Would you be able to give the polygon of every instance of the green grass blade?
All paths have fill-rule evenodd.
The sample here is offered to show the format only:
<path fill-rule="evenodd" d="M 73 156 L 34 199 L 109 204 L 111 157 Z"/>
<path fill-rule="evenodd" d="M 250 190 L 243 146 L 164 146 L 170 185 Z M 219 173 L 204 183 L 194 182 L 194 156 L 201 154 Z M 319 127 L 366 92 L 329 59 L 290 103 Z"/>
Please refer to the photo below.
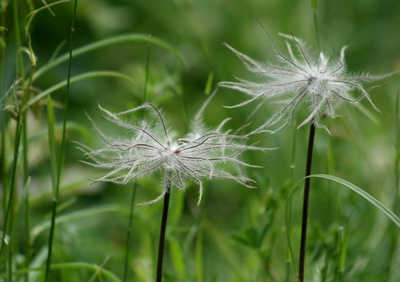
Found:
<path fill-rule="evenodd" d="M 232 276 L 237 277 L 237 281 L 246 281 L 245 272 L 241 269 L 243 266 L 243 261 L 235 253 L 230 247 L 228 243 L 227 239 L 219 229 L 215 226 L 213 224 L 210 220 L 204 219 L 204 231 L 213 242 L 214 246 L 221 256 L 225 258 L 227 263 L 231 269 Z M 219 271 L 213 269 L 211 274 L 209 276 Z M 208 281 L 206 276 L 205 279 Z"/>
<path fill-rule="evenodd" d="M 128 224 L 127 232 L 126 236 L 125 253 L 124 265 L 123 280 L 124 282 L 128 281 L 128 272 L 130 256 L 131 236 L 132 231 L 133 227 L 134 211 L 134 206 L 136 195 L 137 185 L 137 181 L 135 181 L 132 188 L 132 192 L 130 202 L 130 208 Z"/>
<path fill-rule="evenodd" d="M 109 279 L 113 282 L 119 282 L 121 281 L 116 275 L 111 272 L 107 270 L 102 266 L 97 265 L 89 263 L 79 262 L 71 262 L 69 263 L 63 263 L 55 264 L 51 265 L 51 269 L 59 269 L 63 270 L 70 269 L 84 269 L 94 271 L 92 272 L 98 273 Z"/>
<path fill-rule="evenodd" d="M 67 123 L 67 129 L 69 132 L 73 132 L 73 131 L 84 139 L 86 140 L 90 140 L 91 134 L 90 128 L 78 122 L 70 121 L 68 122 Z M 48 133 L 48 128 L 44 128 L 40 130 L 38 130 L 32 134 L 31 135 L 28 141 L 31 142 L 35 141 L 41 138 L 47 137 Z M 54 124 L 54 129 L 55 133 L 62 129 L 63 124 L 59 122 Z"/>
<path fill-rule="evenodd" d="M 89 72 L 71 77 L 68 81 L 68 79 L 62 81 L 50 87 L 43 91 L 39 94 L 35 96 L 26 103 L 23 109 L 24 110 L 28 109 L 31 105 L 46 97 L 48 95 L 62 88 L 67 86 L 68 82 L 72 84 L 73 83 L 83 80 L 88 79 L 104 77 L 110 77 L 119 78 L 125 80 L 127 80 L 129 83 L 134 84 L 133 83 L 132 79 L 128 76 L 118 72 L 110 71 L 92 71 L 94 72 Z"/>
<path fill-rule="evenodd" d="M 55 140 L 54 127 L 55 119 L 54 110 L 51 97 L 49 94 L 47 97 L 48 127 L 48 136 L 50 155 L 51 174 L 52 184 L 53 205 L 52 210 L 52 216 L 51 220 L 52 224 L 52 229 L 51 227 L 50 232 L 48 246 L 48 257 L 46 267 L 46 276 L 45 281 L 48 281 L 49 277 L 51 259 L 52 255 L 52 250 L 54 234 L 54 226 L 57 214 L 57 201 L 58 197 L 57 184 L 58 179 L 57 160 L 57 156 Z"/>
<path fill-rule="evenodd" d="M 355 106 L 361 113 L 365 115 L 365 117 L 377 126 L 381 126 L 381 124 L 380 120 L 376 117 L 372 111 L 363 105 L 361 104 L 355 104 Z"/>
<path fill-rule="evenodd" d="M 178 239 L 172 236 L 169 238 L 169 242 L 172 261 L 172 263 L 174 267 L 174 272 L 178 278 L 182 281 L 184 281 L 186 273 L 185 264 L 185 257 L 183 254 L 180 243 Z"/>
<path fill-rule="evenodd" d="M 30 182 L 30 178 L 28 178 L 22 192 L 21 196 L 20 196 L 18 209 L 15 216 L 14 225 L 18 227 L 23 220 L 24 216 L 24 210 L 26 207 L 27 199 L 29 195 Z M 13 241 L 18 239 L 19 234 L 16 234 L 22 230 L 15 228 L 14 227 L 10 234 L 10 240 L 9 244 L 12 245 Z"/>
<path fill-rule="evenodd" d="M 117 282 L 121 282 L 121 281 L 115 274 L 108 270 L 103 267 L 103 265 L 97 265 L 92 263 L 78 262 L 70 262 L 66 263 L 62 263 L 52 264 L 51 267 L 52 270 L 58 269 L 59 270 L 87 270 L 92 271 L 98 275 L 98 276 L 102 276 L 109 279 L 105 281 Z M 27 272 L 32 273 L 40 271 L 41 271 L 45 270 L 41 266 L 41 268 L 22 269 L 13 273 L 16 275 L 21 275 Z M 4 276 L 3 274 L 0 274 L 0 278 Z"/>
<path fill-rule="evenodd" d="M 132 33 L 133 34 L 120 35 L 98 41 L 84 46 L 79 48 L 75 49 L 72 54 L 72 58 L 91 52 L 95 51 L 95 50 L 118 44 L 133 42 L 141 42 L 148 43 L 152 45 L 158 46 L 165 49 L 175 56 L 182 65 L 187 66 L 185 61 L 177 49 L 173 47 L 165 41 L 156 37 L 150 37 L 149 35 Z M 37 70 L 33 78 L 34 81 L 47 71 L 69 60 L 69 54 L 65 54 L 50 62 L 41 68 Z"/>
<path fill-rule="evenodd" d="M 70 222 L 80 219 L 94 216 L 98 216 L 102 214 L 113 213 L 111 212 L 117 213 L 121 213 L 125 214 L 127 211 L 127 207 L 122 207 L 118 205 L 107 205 L 103 206 L 81 210 L 58 216 L 55 222 L 56 226 L 63 223 Z M 37 236 L 42 232 L 50 227 L 52 221 L 48 220 L 35 226 L 31 229 L 32 237 L 33 242 Z"/>
<path fill-rule="evenodd" d="M 342 236 L 340 244 L 340 248 L 339 265 L 338 271 L 339 281 L 342 281 L 342 277 L 345 270 L 347 253 L 349 238 L 349 229 L 351 213 L 348 218 L 347 222 L 343 230 Z"/>
<path fill-rule="evenodd" d="M 196 275 L 196 281 L 198 282 L 202 282 L 204 281 L 204 277 L 203 272 L 204 272 L 203 255 L 204 250 L 203 249 L 203 229 L 199 228 L 197 232 L 195 250 L 195 255 Z"/>
<path fill-rule="evenodd" d="M 384 205 L 372 196 L 359 187 L 349 182 L 338 177 L 322 174 L 315 174 L 310 176 L 310 177 L 315 178 L 321 178 L 336 182 L 336 183 L 340 184 L 354 192 L 366 200 L 378 209 L 384 214 L 399 228 L 400 228 L 400 219 L 390 210 Z"/>
<path fill-rule="evenodd" d="M 396 117 L 395 127 L 396 137 L 395 142 L 396 148 L 395 164 L 394 166 L 395 170 L 394 175 L 395 179 L 394 184 L 395 182 L 394 192 L 396 196 L 395 199 L 394 207 L 396 212 L 398 211 L 399 203 L 399 192 L 400 186 L 399 188 L 400 180 L 400 149 L 400 92 L 398 92 L 397 95 L 395 111 Z"/>
<path fill-rule="evenodd" d="M 287 260 L 292 262 L 292 266 L 294 270 L 295 273 L 297 273 L 297 270 L 294 257 L 294 252 L 291 243 L 290 230 L 291 216 L 290 218 L 291 203 L 291 199 L 294 192 L 298 186 L 302 181 L 303 180 L 300 180 L 292 187 L 288 194 L 286 203 L 285 204 L 285 224 L 287 240 L 289 252 Z"/>
<path fill-rule="evenodd" d="M 46 262 L 48 250 L 47 252 L 47 246 L 45 245 L 40 249 L 39 249 L 31 259 L 29 266 L 29 268 L 27 271 L 29 274 L 29 281 L 41 281 L 39 278 L 41 274 L 38 270 L 42 268 L 40 267 Z"/>
<path fill-rule="evenodd" d="M 390 210 L 384 205 L 372 196 L 359 187 L 349 182 L 338 177 L 322 174 L 314 174 L 307 177 L 316 178 L 320 178 L 332 181 L 342 185 L 347 188 L 354 192 L 366 200 L 374 206 L 384 214 L 400 229 L 400 219 Z M 285 222 L 287 239 L 290 253 L 293 263 L 293 267 L 296 273 L 296 267 L 294 263 L 294 259 L 293 250 L 291 245 L 290 230 L 290 226 L 289 219 L 291 199 L 294 192 L 298 186 L 305 178 L 303 178 L 295 184 L 289 192 L 286 203 L 285 212 L 286 213 L 285 218 Z"/>
<path fill-rule="evenodd" d="M 312 12 L 315 13 L 316 13 L 317 9 L 317 0 L 311 0 L 311 4 Z"/>
<path fill-rule="evenodd" d="M 52 184 L 52 188 L 54 195 L 55 193 L 57 178 L 57 157 L 55 137 L 55 130 L 54 132 L 55 124 L 55 118 L 53 105 L 52 100 L 50 95 L 48 95 L 47 98 L 47 102 L 48 124 L 48 137 L 50 156 L 51 174 Z"/>
<path fill-rule="evenodd" d="M 317 0 L 311 0 L 311 7 L 313 15 L 314 31 L 315 29 L 316 41 L 317 49 L 320 53 L 320 47 L 319 30 L 318 26 L 317 11 Z"/>
<path fill-rule="evenodd" d="M 52 262 L 52 252 L 56 222 L 57 213 L 57 209 L 59 194 L 59 190 L 61 179 L 61 173 L 63 165 L 65 147 L 66 131 L 67 117 L 69 101 L 70 91 L 71 78 L 72 60 L 72 56 L 73 36 L 75 28 L 75 21 L 77 6 L 77 0 L 75 0 L 74 3 L 71 24 L 70 34 L 69 41 L 68 64 L 67 76 L 66 83 L 66 92 L 64 106 L 65 106 L 63 118 L 63 126 L 61 142 L 57 162 L 57 168 L 55 185 L 53 189 L 53 198 L 52 213 L 50 231 L 48 242 L 48 255 L 46 263 L 45 279 L 44 280 L 45 282 L 49 281 L 50 277 L 50 266 Z M 53 125 L 54 127 L 54 120 Z"/>
<path fill-rule="evenodd" d="M 10 185 L 8 191 L 8 198 L 6 194 L 4 194 L 5 199 L 7 197 L 6 203 L 7 205 L 4 215 L 3 220 L 3 234 L 1 235 L 0 260 L 0 266 L 8 259 L 5 257 L 8 257 L 6 253 L 8 252 L 9 244 L 6 244 L 6 238 L 7 234 L 11 234 L 12 232 L 14 218 L 15 206 L 15 201 L 16 203 L 15 197 L 16 189 L 15 185 L 17 172 L 17 167 L 19 152 L 22 130 L 22 126 L 20 120 L 18 120 L 16 126 L 15 131 L 16 129 L 15 135 L 14 150 L 13 163 L 12 165 Z M 8 263 L 11 264 L 11 262 Z"/>
<path fill-rule="evenodd" d="M 49 4 L 45 4 L 45 6 L 43 6 L 34 10 L 27 15 L 25 19 L 26 20 L 25 27 L 25 31 L 26 35 L 29 35 L 29 30 L 31 26 L 31 24 L 35 16 L 40 12 L 44 10 L 49 10 L 51 6 L 59 5 L 60 4 L 69 2 L 69 0 L 61 0 Z"/>
<path fill-rule="evenodd" d="M 138 186 L 136 180 L 133 185 L 130 204 L 131 207 L 129 216 L 127 232 L 126 236 L 125 253 L 124 265 L 123 280 L 124 282 L 128 281 L 128 272 L 130 256 L 131 236 L 133 225 L 134 210 L 137 186 Z M 143 102 L 145 102 L 147 97 L 147 88 L 149 72 L 150 52 L 150 46 L 151 48 L 150 42 L 148 45 L 146 63 L 146 68 L 144 85 L 143 94 Z"/>

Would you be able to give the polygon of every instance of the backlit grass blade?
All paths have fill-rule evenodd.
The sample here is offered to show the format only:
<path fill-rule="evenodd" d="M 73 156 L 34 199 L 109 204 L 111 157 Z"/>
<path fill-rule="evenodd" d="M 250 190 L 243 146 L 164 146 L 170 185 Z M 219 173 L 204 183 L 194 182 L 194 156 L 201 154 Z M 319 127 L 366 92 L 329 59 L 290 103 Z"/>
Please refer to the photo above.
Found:
<path fill-rule="evenodd" d="M 108 77 L 120 78 L 121 79 L 126 80 L 130 83 L 133 84 L 133 83 L 132 79 L 128 76 L 118 72 L 110 71 L 92 71 L 94 72 L 89 72 L 71 77 L 69 81 L 71 84 L 82 80 L 95 78 Z M 23 109 L 24 110 L 28 109 L 31 105 L 46 97 L 48 95 L 62 88 L 67 86 L 68 80 L 69 79 L 66 79 L 48 88 L 37 95 L 35 96 L 26 103 Z"/>
<path fill-rule="evenodd" d="M 400 229 L 400 219 L 390 210 L 384 205 L 372 196 L 359 187 L 345 180 L 338 177 L 324 174 L 315 174 L 308 177 L 313 178 L 320 178 L 332 181 L 338 183 L 354 192 L 366 200 L 374 206 L 384 214 Z M 290 232 L 289 215 L 291 199 L 294 192 L 298 186 L 305 178 L 303 178 L 293 186 L 288 195 L 286 203 L 286 214 L 285 219 L 286 231 L 288 243 L 289 250 L 293 261 L 293 250 L 291 244 Z M 296 266 L 293 264 L 294 271 L 296 272 Z"/>
<path fill-rule="evenodd" d="M 58 225 L 63 223 L 72 222 L 79 219 L 88 218 L 98 216 L 102 214 L 115 213 L 127 213 L 127 207 L 123 207 L 118 205 L 105 205 L 99 207 L 80 210 L 63 215 L 59 215 L 56 220 L 54 224 Z M 34 241 L 37 236 L 42 232 L 50 227 L 51 223 L 49 220 L 39 224 L 33 227 L 31 231 L 32 235 L 32 241 Z"/>
<path fill-rule="evenodd" d="M 311 6 L 313 13 L 316 13 L 317 9 L 317 0 L 311 0 Z"/>
<path fill-rule="evenodd" d="M 45 281 L 48 281 L 49 277 L 50 266 L 52 254 L 52 250 L 54 238 L 54 230 L 55 232 L 54 226 L 57 214 L 56 209 L 57 209 L 58 193 L 57 183 L 58 181 L 57 156 L 55 138 L 54 127 L 55 119 L 54 110 L 51 97 L 50 95 L 47 96 L 48 130 L 48 136 L 50 155 L 50 159 L 52 186 L 52 198 L 53 203 L 51 220 L 52 224 L 52 228 L 50 230 L 48 245 L 48 257 L 46 267 L 46 276 Z"/>
<path fill-rule="evenodd" d="M 171 236 L 168 241 L 169 241 L 172 263 L 174 267 L 174 271 L 175 275 L 180 279 L 178 280 L 184 281 L 186 274 L 185 259 L 185 255 L 183 254 L 181 246 L 179 241 L 176 237 L 172 236 Z"/>
<path fill-rule="evenodd" d="M 181 55 L 177 49 L 173 47 L 165 41 L 156 37 L 150 37 L 149 35 L 133 33 L 132 34 L 120 35 L 105 39 L 100 40 L 95 42 L 73 50 L 72 54 L 72 58 L 103 48 L 119 44 L 136 42 L 149 43 L 153 45 L 158 46 L 165 49 L 175 56 L 182 65 L 186 66 L 186 63 Z M 45 73 L 47 71 L 69 60 L 69 54 L 64 54 L 44 66 L 36 71 L 33 80 L 35 80 Z"/>
<path fill-rule="evenodd" d="M 85 270 L 91 271 L 99 276 L 106 278 L 108 278 L 103 281 L 122 282 L 115 274 L 110 271 L 106 269 L 101 265 L 97 265 L 92 263 L 80 262 L 68 262 L 66 263 L 62 263 L 52 264 L 51 267 L 52 270 L 64 270 L 62 271 L 74 270 L 78 271 Z M 33 273 L 36 272 L 44 270 L 42 267 L 40 268 L 22 269 L 15 272 L 14 275 L 21 275 L 27 272 Z M 0 278 L 5 276 L 4 274 L 0 274 Z M 102 280 L 97 280 L 100 281 Z"/>
<path fill-rule="evenodd" d="M 366 200 L 378 209 L 384 214 L 399 228 L 400 228 L 400 219 L 390 210 L 384 205 L 372 196 L 359 187 L 341 178 L 329 175 L 321 174 L 315 174 L 310 176 L 310 177 L 315 178 L 321 178 L 336 182 L 336 183 L 340 184 L 354 192 Z"/>
<path fill-rule="evenodd" d="M 4 186 L 3 188 L 4 193 L 3 197 L 7 200 L 4 201 L 5 204 L 3 218 L 3 232 L 1 235 L 0 260 L 0 270 L 3 270 L 4 265 L 8 265 L 7 269 L 9 277 L 12 275 L 11 267 L 12 265 L 12 256 L 7 254 L 10 250 L 9 248 L 9 244 L 6 244 L 6 236 L 12 233 L 13 226 L 16 207 L 16 194 L 16 189 L 17 167 L 20 149 L 21 138 L 22 132 L 22 125 L 19 117 L 18 117 L 15 128 L 15 136 L 13 152 L 13 158 L 10 177 L 9 186 L 7 191 Z M 13 93 L 15 98 L 16 94 L 14 89 Z M 19 110 L 17 107 L 17 111 Z"/>
<path fill-rule="evenodd" d="M 30 35 L 29 30 L 31 26 L 33 20 L 38 13 L 44 10 L 48 10 L 51 11 L 51 8 L 49 7 L 53 6 L 68 2 L 70 1 L 68 0 L 63 0 L 59 1 L 48 4 L 47 3 L 43 6 L 34 10 L 27 15 L 25 19 L 26 20 L 25 27 L 25 32 L 28 37 Z M 53 15 L 54 16 L 55 16 L 54 12 Z"/>
<path fill-rule="evenodd" d="M 48 242 L 48 255 L 46 263 L 46 268 L 44 281 L 47 282 L 50 278 L 50 268 L 52 261 L 52 254 L 54 238 L 57 213 L 57 209 L 59 194 L 59 189 L 61 180 L 61 176 L 63 164 L 65 147 L 66 131 L 67 117 L 69 101 L 71 78 L 72 60 L 72 56 L 73 36 L 75 28 L 75 21 L 77 6 L 77 0 L 74 1 L 73 10 L 71 24 L 69 41 L 68 64 L 66 84 L 66 91 L 64 103 L 63 127 L 60 147 L 57 160 L 56 175 L 53 188 L 53 194 L 52 211 L 50 231 Z M 54 121 L 53 124 L 54 127 Z"/>
<path fill-rule="evenodd" d="M 29 193 L 30 183 L 30 178 L 28 178 L 19 199 L 19 203 L 15 218 L 13 225 L 17 227 L 21 225 L 19 224 L 23 221 L 24 215 L 24 209 L 26 208 L 26 204 Z M 21 230 L 18 228 L 13 228 L 10 235 L 10 240 L 9 244 L 12 245 L 14 241 L 18 239 L 19 234 L 18 234 Z"/>
<path fill-rule="evenodd" d="M 55 125 L 55 118 L 53 105 L 52 100 L 50 95 L 48 95 L 47 98 L 47 103 L 48 131 L 48 137 L 50 156 L 51 176 L 52 182 L 52 186 L 53 194 L 55 193 L 57 178 L 57 159 L 56 154 L 57 154 L 56 150 L 55 133 L 54 129 Z"/>

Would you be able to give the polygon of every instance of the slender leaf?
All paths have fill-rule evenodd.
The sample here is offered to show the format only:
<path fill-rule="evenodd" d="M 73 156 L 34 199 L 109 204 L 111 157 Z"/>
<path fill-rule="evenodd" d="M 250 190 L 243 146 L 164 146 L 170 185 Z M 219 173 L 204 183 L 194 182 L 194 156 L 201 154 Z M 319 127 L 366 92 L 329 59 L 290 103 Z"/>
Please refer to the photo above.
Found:
<path fill-rule="evenodd" d="M 122 207 L 118 205 L 105 205 L 107 206 L 102 206 L 94 208 L 86 209 L 73 212 L 63 215 L 58 216 L 56 219 L 55 224 L 58 225 L 62 223 L 73 221 L 79 219 L 95 216 L 97 216 L 101 214 L 114 212 L 121 213 L 126 213 L 127 209 L 126 207 Z M 32 241 L 42 232 L 50 227 L 51 222 L 49 221 L 44 222 L 33 227 L 31 232 L 32 232 Z"/>
<path fill-rule="evenodd" d="M 335 182 L 342 185 L 347 188 L 356 193 L 366 200 L 381 211 L 383 213 L 400 229 L 400 219 L 391 211 L 384 205 L 372 196 L 359 187 L 349 182 L 338 177 L 329 175 L 321 174 L 315 174 L 307 177 L 313 178 L 321 178 Z M 294 192 L 298 186 L 306 177 L 303 177 L 300 181 L 296 183 L 290 191 L 287 198 L 285 211 L 286 213 L 285 220 L 286 232 L 290 254 L 293 262 L 293 268 L 296 273 L 296 267 L 294 263 L 294 259 L 293 250 L 291 244 L 290 232 L 289 215 L 290 206 L 291 198 Z"/>
<path fill-rule="evenodd" d="M 94 72 L 89 72 L 71 77 L 69 82 L 74 83 L 83 80 L 92 78 L 109 77 L 113 77 L 122 79 L 126 80 L 132 84 L 133 84 L 133 82 L 130 77 L 121 73 L 112 71 L 92 71 Z M 43 91 L 39 94 L 35 96 L 26 103 L 23 109 L 24 110 L 28 109 L 31 105 L 37 102 L 48 95 L 62 88 L 67 86 L 68 80 L 69 79 L 66 79 L 50 87 Z"/>
<path fill-rule="evenodd" d="M 32 22 L 35 16 L 40 12 L 44 10 L 49 10 L 51 11 L 50 7 L 53 6 L 60 4 L 69 2 L 69 0 L 62 0 L 48 4 L 46 2 L 45 6 L 43 6 L 34 10 L 27 15 L 25 19 L 26 20 L 25 27 L 25 31 L 26 35 L 29 35 L 29 30 Z"/>
<path fill-rule="evenodd" d="M 26 207 L 27 199 L 29 194 L 30 182 L 30 178 L 28 178 L 22 192 L 22 194 L 19 200 L 19 204 L 18 208 L 13 225 L 17 227 L 19 226 L 20 222 L 24 221 L 23 220 L 24 215 L 23 214 Z M 22 231 L 17 228 L 13 228 L 10 235 L 10 240 L 9 244 L 12 245 L 13 241 L 18 238 L 18 234 L 15 233 Z"/>
<path fill-rule="evenodd" d="M 110 271 L 106 269 L 101 265 L 97 265 L 92 263 L 78 262 L 70 262 L 66 263 L 62 263 L 52 264 L 51 267 L 52 270 L 56 269 L 65 271 L 68 270 L 89 270 L 102 275 L 103 276 L 109 279 L 113 282 L 121 282 L 121 281 L 115 274 Z M 15 275 L 22 274 L 28 272 L 32 273 L 36 271 L 43 271 L 44 269 L 42 266 L 41 268 L 37 268 L 23 269 L 19 270 L 14 273 Z M 1 273 L 0 277 L 2 277 Z"/>
<path fill-rule="evenodd" d="M 203 282 L 204 280 L 204 273 L 203 254 L 204 250 L 203 249 L 203 230 L 199 223 L 199 227 L 197 232 L 196 241 L 195 259 L 196 271 L 196 281 L 199 282 Z M 198 220 L 203 220 L 202 218 Z"/>
<path fill-rule="evenodd" d="M 182 280 L 185 278 L 185 272 L 186 274 L 185 265 L 185 259 L 179 242 L 175 237 L 171 236 L 169 240 L 170 249 L 171 253 L 172 261 L 176 275 Z"/>
<path fill-rule="evenodd" d="M 186 67 L 186 63 L 183 58 L 177 50 L 165 41 L 156 37 L 150 37 L 149 35 L 132 33 L 134 34 L 129 34 L 116 36 L 98 41 L 84 46 L 76 49 L 72 53 L 73 58 L 99 49 L 114 45 L 123 43 L 136 42 L 140 42 L 149 43 L 158 46 L 167 50 L 177 58 L 180 62 L 182 64 Z M 50 62 L 41 68 L 37 70 L 33 78 L 34 81 L 47 71 L 62 63 L 66 62 L 69 58 L 69 54 L 65 54 Z"/>
<path fill-rule="evenodd" d="M 316 13 L 317 9 L 317 0 L 311 0 L 311 6 L 313 13 Z"/>
<path fill-rule="evenodd" d="M 333 181 L 344 186 L 362 197 L 369 202 L 387 216 L 396 226 L 400 228 L 400 219 L 390 210 L 384 205 L 372 196 L 359 187 L 349 182 L 338 177 L 322 174 L 315 174 L 310 176 L 310 177 L 315 178 L 321 178 Z"/>
<path fill-rule="evenodd" d="M 50 95 L 48 95 L 47 97 L 47 101 L 48 123 L 48 138 L 50 154 L 51 176 L 52 182 L 52 186 L 53 194 L 55 194 L 56 185 L 57 179 L 57 157 L 56 146 L 54 129 L 55 119 L 54 110 L 52 100 Z"/>

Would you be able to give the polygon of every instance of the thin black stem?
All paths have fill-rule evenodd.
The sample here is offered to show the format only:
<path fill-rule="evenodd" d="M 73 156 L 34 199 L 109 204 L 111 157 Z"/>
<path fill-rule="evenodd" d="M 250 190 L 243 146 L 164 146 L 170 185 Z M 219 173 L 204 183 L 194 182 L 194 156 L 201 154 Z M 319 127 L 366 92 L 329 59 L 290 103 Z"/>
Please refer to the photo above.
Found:
<path fill-rule="evenodd" d="M 311 173 L 312 165 L 312 159 L 314 143 L 315 132 L 316 128 L 314 122 L 311 122 L 308 145 L 307 158 L 305 178 L 304 192 L 303 201 L 303 211 L 302 218 L 301 235 L 300 248 L 299 269 L 298 278 L 300 282 L 304 282 L 304 268 L 306 252 L 306 238 L 307 234 L 308 212 L 309 201 L 310 185 L 310 178 L 308 177 Z"/>
<path fill-rule="evenodd" d="M 156 282 L 161 282 L 162 280 L 162 269 L 163 265 L 164 249 L 165 237 L 167 220 L 168 216 L 169 203 L 170 199 L 170 187 L 171 183 L 169 173 L 167 172 L 165 187 L 166 190 L 164 198 L 163 211 L 162 215 L 160 232 L 159 243 L 158 254 L 157 269 Z"/>

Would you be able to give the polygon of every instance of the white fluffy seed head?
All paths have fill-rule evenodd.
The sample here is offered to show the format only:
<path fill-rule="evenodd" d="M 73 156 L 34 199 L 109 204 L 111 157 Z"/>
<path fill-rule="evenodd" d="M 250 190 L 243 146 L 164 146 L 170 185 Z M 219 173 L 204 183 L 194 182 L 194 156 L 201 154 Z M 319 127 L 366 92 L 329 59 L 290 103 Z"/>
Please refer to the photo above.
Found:
<path fill-rule="evenodd" d="M 185 189 L 187 180 L 191 180 L 199 184 L 199 203 L 200 203 L 203 190 L 203 180 L 219 178 L 233 180 L 247 187 L 253 187 L 253 181 L 241 175 L 239 167 L 244 166 L 256 167 L 238 159 L 242 152 L 249 150 L 267 151 L 268 149 L 242 144 L 246 137 L 223 132 L 222 128 L 226 121 L 222 121 L 220 125 L 214 130 L 205 129 L 200 121 L 200 117 L 205 107 L 201 108 L 193 123 L 193 131 L 182 138 L 175 139 L 171 138 L 162 113 L 158 108 L 153 105 L 147 103 L 135 108 L 121 113 L 115 114 L 99 106 L 101 113 L 109 122 L 123 129 L 127 136 L 113 137 L 105 133 L 89 118 L 93 125 L 93 129 L 104 143 L 104 148 L 94 149 L 82 144 L 77 145 L 83 151 L 87 159 L 83 162 L 94 167 L 105 169 L 109 172 L 95 181 L 111 182 L 118 184 L 125 184 L 138 178 L 150 176 L 160 172 L 167 176 L 173 187 Z M 135 122 L 122 120 L 123 115 L 143 110 L 153 113 L 148 119 Z M 161 199 L 165 193 L 164 190 L 161 195 L 148 203 L 152 203 Z M 227 167 L 235 167 L 235 172 L 230 172 Z M 205 102 L 207 104 L 212 97 Z"/>
<path fill-rule="evenodd" d="M 260 81 L 255 82 L 238 78 L 236 82 L 220 82 L 220 86 L 242 92 L 250 97 L 243 102 L 229 107 L 233 108 L 247 105 L 254 101 L 259 100 L 258 105 L 254 108 L 253 115 L 265 102 L 274 101 L 280 105 L 272 116 L 252 133 L 267 132 L 274 133 L 288 125 L 301 105 L 306 104 L 309 109 L 308 116 L 300 123 L 299 128 L 309 122 L 313 122 L 316 126 L 326 128 L 321 123 L 322 117 L 328 116 L 333 118 L 337 116 L 335 112 L 338 105 L 343 102 L 356 103 L 363 99 L 367 99 L 374 108 L 379 111 L 373 103 L 364 84 L 381 79 L 390 75 L 373 76 L 368 74 L 350 74 L 347 70 L 344 57 L 346 46 L 341 49 L 339 57 L 328 58 L 324 53 L 318 55 L 312 54 L 301 40 L 293 36 L 282 34 L 280 35 L 286 39 L 287 55 L 281 53 L 269 35 L 267 34 L 276 53 L 278 63 L 266 63 L 257 61 L 238 51 L 229 45 L 224 44 L 237 55 L 248 71 L 260 77 Z"/>

